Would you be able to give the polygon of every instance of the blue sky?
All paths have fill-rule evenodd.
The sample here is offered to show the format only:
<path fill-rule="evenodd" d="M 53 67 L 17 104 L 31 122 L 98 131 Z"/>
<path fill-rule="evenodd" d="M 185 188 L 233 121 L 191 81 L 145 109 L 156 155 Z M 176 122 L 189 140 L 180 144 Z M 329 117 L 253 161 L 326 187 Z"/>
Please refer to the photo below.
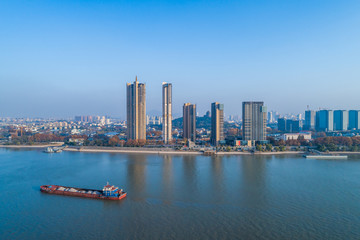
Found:
<path fill-rule="evenodd" d="M 210 103 L 216 101 L 225 103 L 225 114 L 241 114 L 241 102 L 249 100 L 263 100 L 270 110 L 276 110 L 282 113 L 299 113 L 304 111 L 307 105 L 314 109 L 322 108 L 341 109 L 360 109 L 360 1 L 307 0 L 298 1 L 176 1 L 97 1 L 31 1 L 1 0 L 0 8 L 0 116 L 21 117 L 71 117 L 75 115 L 107 115 L 125 118 L 125 82 L 132 82 L 138 76 L 139 81 L 147 83 L 147 108 L 149 113 L 161 113 L 161 82 L 173 82 L 173 113 L 180 117 L 183 103 L 188 102 L 196 103 L 200 114 L 210 109 Z"/>

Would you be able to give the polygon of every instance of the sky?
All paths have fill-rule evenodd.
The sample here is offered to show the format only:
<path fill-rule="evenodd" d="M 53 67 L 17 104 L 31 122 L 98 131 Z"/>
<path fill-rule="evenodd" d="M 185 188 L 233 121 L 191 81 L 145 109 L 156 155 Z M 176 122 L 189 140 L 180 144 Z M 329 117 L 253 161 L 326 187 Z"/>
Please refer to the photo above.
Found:
<path fill-rule="evenodd" d="M 146 83 L 147 113 L 153 115 L 161 115 L 162 82 L 173 83 L 173 116 L 181 116 L 183 103 L 188 102 L 197 104 L 198 114 L 203 115 L 210 107 L 211 103 L 216 101 L 225 104 L 225 115 L 241 115 L 243 101 L 263 101 L 269 110 L 275 110 L 281 113 L 303 113 L 309 104 L 311 109 L 360 109 L 360 1 L 307 0 L 229 1 L 87 1 L 73 0 L 31 1 L 1 0 L 0 5 L 0 117 L 45 117 L 68 118 L 77 115 L 105 115 L 125 119 L 126 109 L 126 83 L 134 81 L 136 75 L 140 82 Z"/>

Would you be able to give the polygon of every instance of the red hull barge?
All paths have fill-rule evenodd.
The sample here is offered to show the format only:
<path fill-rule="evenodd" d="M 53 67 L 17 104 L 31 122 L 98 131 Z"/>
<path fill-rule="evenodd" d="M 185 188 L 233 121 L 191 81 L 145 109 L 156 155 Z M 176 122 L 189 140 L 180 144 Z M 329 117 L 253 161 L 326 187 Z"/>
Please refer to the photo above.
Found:
<path fill-rule="evenodd" d="M 99 199 L 116 200 L 120 200 L 126 197 L 127 193 L 117 187 L 107 184 L 102 190 L 87 189 L 71 187 L 62 186 L 54 185 L 43 185 L 40 187 L 40 191 L 45 193 L 61 195 L 72 196 L 90 198 Z"/>

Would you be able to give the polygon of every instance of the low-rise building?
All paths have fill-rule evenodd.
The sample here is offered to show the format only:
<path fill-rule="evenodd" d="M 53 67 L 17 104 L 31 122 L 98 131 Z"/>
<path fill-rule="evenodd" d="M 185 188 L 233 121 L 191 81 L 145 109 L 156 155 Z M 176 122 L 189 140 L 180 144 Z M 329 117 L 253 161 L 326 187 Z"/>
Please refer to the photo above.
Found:
<path fill-rule="evenodd" d="M 286 133 L 282 135 L 281 134 L 281 139 L 285 141 L 290 140 L 297 140 L 300 138 L 298 137 L 303 137 L 305 141 L 306 140 L 311 140 L 311 138 L 312 140 L 311 133 Z"/>

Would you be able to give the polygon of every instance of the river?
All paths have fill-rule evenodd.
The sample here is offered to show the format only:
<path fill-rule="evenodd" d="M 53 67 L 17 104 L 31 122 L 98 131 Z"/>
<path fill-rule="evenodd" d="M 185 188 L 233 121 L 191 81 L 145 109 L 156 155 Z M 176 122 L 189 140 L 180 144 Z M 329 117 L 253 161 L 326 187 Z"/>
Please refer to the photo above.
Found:
<path fill-rule="evenodd" d="M 66 152 L 55 154 L 46 154 L 39 150 L 7 149 L 0 149 L 0 218 L 0 239 L 247 239 L 360 239 L 360 156 L 352 156 L 347 160 L 310 160 L 291 155 L 263 156 L 213 156 L 130 154 Z M 96 189 L 101 189 L 107 181 L 122 188 L 128 192 L 127 198 L 120 201 L 99 200 L 46 194 L 39 191 L 39 185 L 53 184 Z"/>

